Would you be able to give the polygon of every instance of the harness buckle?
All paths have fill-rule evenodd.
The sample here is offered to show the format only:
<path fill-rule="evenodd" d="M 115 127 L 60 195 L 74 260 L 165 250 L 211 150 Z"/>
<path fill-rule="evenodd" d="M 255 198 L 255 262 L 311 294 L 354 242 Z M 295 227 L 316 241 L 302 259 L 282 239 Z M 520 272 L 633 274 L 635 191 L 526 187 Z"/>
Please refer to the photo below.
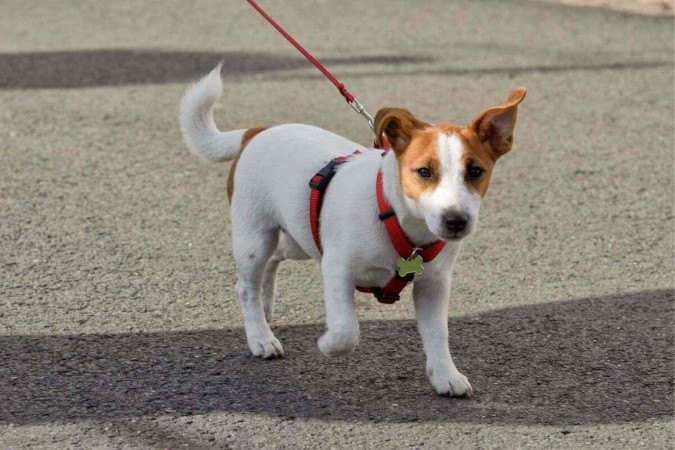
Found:
<path fill-rule="evenodd" d="M 383 290 L 380 289 L 372 291 L 379 303 L 392 304 L 401 299 L 399 294 L 397 294 L 384 292 Z"/>
<path fill-rule="evenodd" d="M 389 218 L 392 217 L 396 216 L 396 214 L 392 207 L 391 209 L 379 214 L 378 216 L 380 221 L 384 221 Z"/>
<path fill-rule="evenodd" d="M 398 270 L 395 272 L 394 279 L 402 280 L 407 282 L 411 282 L 413 281 L 415 277 L 415 273 L 407 273 L 406 275 L 402 276 L 400 275 Z"/>
<path fill-rule="evenodd" d="M 313 176 L 309 183 L 309 187 L 314 190 L 318 190 L 321 191 L 325 190 L 333 176 L 335 175 L 335 168 L 346 161 L 346 159 L 341 160 L 339 159 L 333 159 L 325 166 L 318 172 Z"/>

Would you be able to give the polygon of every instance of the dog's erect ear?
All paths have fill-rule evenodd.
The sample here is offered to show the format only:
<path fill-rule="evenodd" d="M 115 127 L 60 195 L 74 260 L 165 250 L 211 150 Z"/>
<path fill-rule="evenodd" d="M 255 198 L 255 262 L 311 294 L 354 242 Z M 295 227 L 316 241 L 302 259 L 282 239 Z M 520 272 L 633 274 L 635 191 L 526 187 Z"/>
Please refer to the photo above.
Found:
<path fill-rule="evenodd" d="M 376 137 L 376 143 L 382 147 L 382 137 L 385 136 L 396 153 L 402 152 L 408 145 L 415 130 L 420 130 L 430 125 L 421 121 L 413 116 L 407 109 L 386 107 L 379 110 L 376 115 L 374 121 L 374 125 Z"/>
<path fill-rule="evenodd" d="M 519 87 L 513 91 L 507 100 L 501 104 L 495 107 L 486 110 L 471 124 L 470 128 L 476 132 L 482 142 L 488 145 L 495 154 L 496 159 L 511 150 L 513 142 L 513 137 L 517 116 L 517 105 L 525 98 L 526 90 L 524 87 Z"/>

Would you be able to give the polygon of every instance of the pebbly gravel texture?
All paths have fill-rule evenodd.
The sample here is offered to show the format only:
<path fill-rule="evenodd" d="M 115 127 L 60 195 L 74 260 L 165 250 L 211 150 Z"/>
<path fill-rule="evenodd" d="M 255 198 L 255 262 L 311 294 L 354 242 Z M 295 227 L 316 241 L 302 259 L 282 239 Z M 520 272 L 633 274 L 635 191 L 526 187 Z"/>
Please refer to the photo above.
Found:
<path fill-rule="evenodd" d="M 405 106 L 427 121 L 465 123 L 522 84 L 529 92 L 521 108 L 514 151 L 498 163 L 481 215 L 480 230 L 465 245 L 456 268 L 450 321 L 452 354 L 477 393 L 472 401 L 437 397 L 424 377 L 423 357 L 409 295 L 393 307 L 382 306 L 366 295 L 356 295 L 363 339 L 353 356 L 332 360 L 320 356 L 315 344 L 323 329 L 321 286 L 316 263 L 291 261 L 282 265 L 274 330 L 285 345 L 286 359 L 260 362 L 248 355 L 234 290 L 235 270 L 230 254 L 230 227 L 225 188 L 229 164 L 201 166 L 181 144 L 177 121 L 178 103 L 187 84 L 224 60 L 225 92 L 216 116 L 223 129 L 289 122 L 311 123 L 366 143 L 372 139 L 366 126 L 323 79 L 243 2 L 75 2 L 31 2 L 8 0 L 0 3 L 0 414 L 0 448 L 490 448 L 673 448 L 673 143 L 673 20 L 524 1 L 428 1 L 413 9 L 402 0 L 364 2 L 319 0 L 310 7 L 294 2 L 264 1 L 264 6 L 339 76 L 372 112 L 385 105 Z"/>

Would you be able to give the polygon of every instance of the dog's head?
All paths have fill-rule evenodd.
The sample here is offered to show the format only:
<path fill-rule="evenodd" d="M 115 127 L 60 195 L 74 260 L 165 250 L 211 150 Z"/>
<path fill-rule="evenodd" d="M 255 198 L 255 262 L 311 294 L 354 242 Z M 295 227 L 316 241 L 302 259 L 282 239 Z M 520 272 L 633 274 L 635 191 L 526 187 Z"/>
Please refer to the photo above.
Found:
<path fill-rule="evenodd" d="M 471 234 L 476 228 L 480 203 L 487 190 L 494 165 L 499 157 L 511 150 L 516 121 L 518 104 L 525 98 L 526 88 L 515 89 L 504 103 L 486 110 L 475 119 L 471 125 L 463 127 L 447 124 L 431 125 L 417 119 L 408 110 L 397 108 L 384 108 L 378 111 L 375 120 L 376 136 L 381 140 L 384 135 L 389 142 L 398 162 L 401 189 L 412 213 L 425 221 L 430 231 L 439 238 L 448 241 L 459 240 Z"/>

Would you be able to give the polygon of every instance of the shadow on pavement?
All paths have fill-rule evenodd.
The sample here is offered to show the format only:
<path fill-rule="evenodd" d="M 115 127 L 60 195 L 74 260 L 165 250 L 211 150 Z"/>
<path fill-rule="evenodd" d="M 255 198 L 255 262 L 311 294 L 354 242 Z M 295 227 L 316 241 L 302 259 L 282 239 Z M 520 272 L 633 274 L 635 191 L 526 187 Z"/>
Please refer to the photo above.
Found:
<path fill-rule="evenodd" d="M 0 423 L 26 424 L 85 419 L 108 419 L 135 416 L 172 415 L 178 416 L 214 412 L 256 413 L 288 419 L 304 418 L 374 422 L 461 422 L 495 424 L 571 424 L 620 423 L 652 419 L 673 420 L 673 290 L 664 290 L 500 310 L 471 317 L 450 318 L 451 346 L 458 366 L 470 379 L 477 395 L 471 401 L 437 397 L 424 377 L 424 360 L 416 327 L 413 321 L 375 321 L 362 324 L 362 343 L 353 355 L 331 361 L 319 355 L 315 343 L 324 325 L 280 327 L 276 332 L 288 351 L 285 360 L 261 361 L 247 355 L 242 329 L 135 334 L 69 336 L 0 336 Z"/>
<path fill-rule="evenodd" d="M 221 73 L 223 77 L 262 76 L 266 79 L 315 79 L 324 76 L 318 73 L 283 73 L 292 70 L 312 67 L 303 57 L 249 52 L 193 52 L 119 49 L 0 54 L 0 89 L 74 88 L 186 82 L 197 79 L 212 69 L 221 60 L 225 62 Z M 326 66 L 392 65 L 400 67 L 395 71 L 371 70 L 360 72 L 350 69 L 349 78 L 367 77 L 425 75 L 457 76 L 503 74 L 514 76 L 529 72 L 548 73 L 576 71 L 627 70 L 650 69 L 669 65 L 668 61 L 644 61 L 585 64 L 503 66 L 482 68 L 470 67 L 435 68 L 413 67 L 403 68 L 402 65 L 435 61 L 431 57 L 404 55 L 377 55 L 371 56 L 320 58 Z"/>
<path fill-rule="evenodd" d="M 185 82 L 199 78 L 212 69 L 221 60 L 225 62 L 222 72 L 224 77 L 251 75 L 310 67 L 309 63 L 301 56 L 290 56 L 261 53 L 237 52 L 192 52 L 118 49 L 0 54 L 0 89 L 61 88 L 71 88 Z M 429 57 L 378 55 L 370 56 L 335 58 L 322 58 L 322 62 L 329 66 L 375 64 L 401 64 L 431 61 Z"/>

